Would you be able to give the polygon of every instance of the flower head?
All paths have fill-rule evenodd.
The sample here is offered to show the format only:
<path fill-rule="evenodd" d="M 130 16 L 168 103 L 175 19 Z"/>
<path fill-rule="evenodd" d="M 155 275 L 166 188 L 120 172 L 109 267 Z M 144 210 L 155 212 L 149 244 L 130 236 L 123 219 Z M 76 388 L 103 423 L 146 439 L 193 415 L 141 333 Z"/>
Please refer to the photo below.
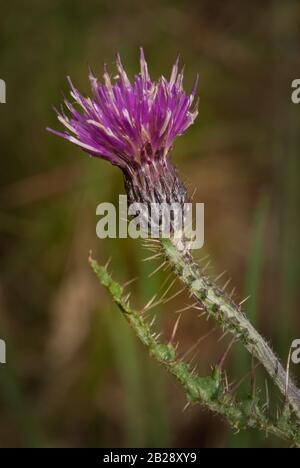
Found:
<path fill-rule="evenodd" d="M 59 121 L 64 125 L 66 130 L 62 132 L 48 129 L 54 133 L 74 143 L 91 155 L 105 159 L 118 166 L 125 172 L 139 165 L 159 159 L 164 161 L 176 136 L 182 134 L 193 122 L 197 115 L 197 106 L 192 107 L 195 95 L 198 78 L 190 95 L 186 94 L 182 87 L 183 77 L 183 70 L 178 74 L 178 58 L 174 65 L 169 80 L 162 76 L 156 82 L 151 80 L 144 56 L 143 49 L 140 50 L 140 72 L 131 83 L 117 54 L 116 63 L 118 74 L 113 83 L 105 67 L 103 83 L 99 83 L 91 71 L 89 75 L 92 91 L 92 98 L 82 96 L 68 77 L 71 90 L 72 103 L 65 99 L 65 105 L 68 111 L 68 116 L 63 109 L 57 113 Z"/>

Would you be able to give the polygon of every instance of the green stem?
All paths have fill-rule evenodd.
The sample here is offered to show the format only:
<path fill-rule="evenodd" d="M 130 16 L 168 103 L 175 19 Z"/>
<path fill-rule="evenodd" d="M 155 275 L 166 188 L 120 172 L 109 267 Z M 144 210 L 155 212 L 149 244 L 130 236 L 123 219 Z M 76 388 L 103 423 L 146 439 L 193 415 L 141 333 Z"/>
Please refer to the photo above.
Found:
<path fill-rule="evenodd" d="M 175 273 L 187 287 L 193 297 L 200 302 L 205 311 L 215 319 L 223 329 L 231 333 L 236 339 L 242 343 L 245 347 L 264 367 L 272 379 L 300 419 L 300 391 L 289 378 L 286 371 L 281 364 L 269 346 L 247 319 L 243 313 L 240 306 L 236 305 L 231 298 L 224 291 L 220 289 L 205 275 L 203 270 L 195 263 L 189 250 L 180 250 L 177 246 L 175 240 L 167 239 L 161 239 L 161 250 Z"/>
<path fill-rule="evenodd" d="M 150 355 L 165 367 L 177 380 L 184 388 L 189 401 L 195 403 L 201 403 L 211 410 L 225 418 L 231 426 L 237 430 L 249 428 L 256 428 L 275 435 L 285 440 L 289 440 L 298 445 L 300 444 L 300 429 L 298 423 L 287 407 L 277 421 L 272 421 L 266 413 L 265 407 L 260 404 L 256 397 L 237 401 L 227 389 L 223 382 L 222 370 L 217 365 L 213 370 L 212 374 L 206 377 L 200 377 L 191 370 L 189 365 L 178 357 L 175 348 L 172 343 L 163 344 L 141 313 L 131 308 L 122 287 L 112 279 L 106 268 L 99 266 L 95 260 L 90 257 L 90 263 L 101 284 L 106 287 L 115 302 L 119 307 L 140 341 L 147 347 Z"/>

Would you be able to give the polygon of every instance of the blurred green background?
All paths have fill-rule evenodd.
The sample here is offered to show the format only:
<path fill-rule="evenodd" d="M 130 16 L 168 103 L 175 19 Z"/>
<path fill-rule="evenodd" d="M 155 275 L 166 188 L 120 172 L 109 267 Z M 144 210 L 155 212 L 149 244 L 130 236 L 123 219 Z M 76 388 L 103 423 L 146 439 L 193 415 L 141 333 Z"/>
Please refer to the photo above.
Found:
<path fill-rule="evenodd" d="M 181 388 L 152 361 L 133 335 L 106 293 L 97 283 L 87 263 L 89 249 L 103 264 L 111 255 L 114 277 L 123 282 L 138 277 L 132 288 L 135 306 L 143 306 L 160 288 L 165 275 L 147 276 L 156 266 L 141 261 L 147 254 L 139 242 L 128 240 L 99 240 L 96 236 L 96 206 L 102 201 L 116 201 L 123 188 L 121 172 L 102 161 L 89 158 L 72 145 L 47 133 L 45 126 L 58 127 L 52 105 L 58 106 L 68 89 L 65 77 L 70 74 L 74 82 L 85 94 L 89 91 L 87 75 L 88 64 L 101 77 L 104 61 L 114 74 L 114 54 L 119 51 L 130 76 L 138 71 L 138 46 L 143 45 L 152 77 L 168 74 L 178 51 L 186 65 L 185 86 L 190 90 L 196 72 L 200 73 L 199 96 L 199 117 L 187 134 L 175 143 L 173 157 L 191 193 L 197 187 L 195 200 L 205 203 L 205 247 L 200 255 L 210 254 L 212 260 L 211 275 L 226 271 L 236 289 L 236 298 L 252 295 L 246 307 L 250 317 L 285 362 L 292 339 L 300 338 L 299 297 L 300 106 L 291 103 L 291 80 L 300 77 L 300 1 L 274 0 L 241 2 L 234 0 L 167 1 L 49 0 L 12 1 L 1 4 L 0 33 L 0 77 L 7 83 L 7 103 L 0 105 L 1 176 L 0 245 L 0 337 L 7 341 L 7 365 L 0 365 L 0 446 L 161 447 L 235 447 L 282 446 L 283 442 L 250 432 L 234 436 L 222 421 L 196 406 L 183 410 L 186 402 Z M 178 334 L 182 349 L 187 349 L 214 326 L 191 310 L 184 313 Z M 194 360 L 200 373 L 207 373 L 226 347 L 226 339 L 218 343 L 221 332 L 217 331 L 202 343 Z M 177 317 L 175 311 L 186 305 L 188 299 L 181 295 L 155 312 L 167 338 Z M 250 358 L 237 346 L 228 357 L 227 370 L 230 380 L 240 377 L 250 369 Z M 271 389 L 275 408 L 281 405 L 279 395 Z M 295 379 L 300 373 L 300 366 L 292 366 Z M 246 382 L 242 391 L 249 392 L 250 383 Z M 264 374 L 259 378 L 264 389 Z"/>

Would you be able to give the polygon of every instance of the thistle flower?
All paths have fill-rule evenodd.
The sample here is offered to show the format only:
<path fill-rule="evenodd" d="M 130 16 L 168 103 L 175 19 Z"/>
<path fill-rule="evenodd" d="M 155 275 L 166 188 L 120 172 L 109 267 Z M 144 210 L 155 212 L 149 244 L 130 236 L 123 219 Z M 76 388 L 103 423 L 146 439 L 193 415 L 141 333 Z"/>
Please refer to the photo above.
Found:
<path fill-rule="evenodd" d="M 197 105 L 193 105 L 198 77 L 189 96 L 182 88 L 183 72 L 178 73 L 178 60 L 174 63 L 169 81 L 162 76 L 157 82 L 151 81 L 142 48 L 139 62 L 141 66 L 140 74 L 135 77 L 133 85 L 129 80 L 118 55 L 116 61 L 118 76 L 113 84 L 105 68 L 103 84 L 99 84 L 93 74 L 89 75 L 93 98 L 84 98 L 69 79 L 73 104 L 65 100 L 69 116 L 62 109 L 57 118 L 67 129 L 63 132 L 49 130 L 70 141 L 92 156 L 100 157 L 119 167 L 123 171 L 129 203 L 140 202 L 148 206 L 154 202 L 185 205 L 187 196 L 186 191 L 169 159 L 169 155 L 174 139 L 183 133 L 194 121 L 197 115 Z M 289 377 L 289 361 L 286 371 L 282 366 L 268 344 L 250 323 L 241 311 L 242 300 L 238 305 L 224 290 L 224 286 L 221 290 L 205 273 L 205 269 L 195 263 L 185 236 L 180 243 L 175 235 L 168 239 L 162 239 L 152 247 L 156 253 L 149 258 L 163 257 L 163 262 L 155 271 L 166 265 L 171 267 L 198 306 L 215 319 L 225 332 L 231 333 L 264 367 L 283 395 L 285 403 L 282 415 L 273 424 L 265 414 L 265 405 L 259 407 L 254 386 L 252 402 L 247 399 L 237 404 L 228 388 L 223 382 L 221 363 L 216 366 L 212 376 L 202 378 L 194 375 L 187 364 L 176 358 L 176 350 L 170 341 L 167 345 L 160 344 L 150 328 L 145 325 L 143 317 L 130 309 L 128 298 L 123 298 L 123 288 L 112 280 L 105 268 L 101 268 L 91 259 L 91 264 L 102 283 L 106 286 L 140 338 L 159 362 L 163 363 L 185 388 L 191 402 L 200 400 L 211 409 L 225 415 L 234 428 L 256 427 L 276 434 L 300 444 L 300 391 Z"/>
<path fill-rule="evenodd" d="M 169 160 L 169 155 L 174 139 L 183 133 L 194 121 L 197 115 L 197 106 L 194 101 L 198 80 L 197 76 L 191 94 L 187 95 L 183 89 L 183 70 L 178 73 L 178 58 L 172 69 L 170 79 L 161 76 L 158 81 L 152 81 L 150 77 L 142 48 L 140 48 L 140 72 L 131 83 L 124 69 L 119 55 L 117 55 L 116 62 L 118 74 L 113 83 L 105 66 L 104 75 L 104 83 L 99 83 L 91 71 L 89 75 L 92 92 L 92 98 L 83 97 L 68 77 L 71 90 L 71 96 L 75 103 L 64 100 L 69 116 L 62 110 L 57 112 L 58 120 L 67 128 L 64 132 L 48 129 L 52 132 L 70 141 L 92 156 L 103 158 L 122 169 L 125 180 L 125 185 L 130 202 L 162 201 L 173 202 L 183 201 L 186 191 L 176 176 L 176 172 Z"/>

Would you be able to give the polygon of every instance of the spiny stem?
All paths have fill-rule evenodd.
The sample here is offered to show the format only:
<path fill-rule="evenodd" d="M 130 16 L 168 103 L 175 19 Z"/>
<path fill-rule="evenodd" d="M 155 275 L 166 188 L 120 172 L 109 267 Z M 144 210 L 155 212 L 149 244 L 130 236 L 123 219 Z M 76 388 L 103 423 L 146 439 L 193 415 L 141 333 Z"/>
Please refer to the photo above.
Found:
<path fill-rule="evenodd" d="M 256 428 L 265 432 L 273 434 L 285 440 L 292 441 L 295 445 L 300 445 L 300 428 L 292 413 L 286 407 L 283 413 L 276 421 L 272 421 L 265 411 L 265 405 L 261 404 L 256 396 L 238 400 L 228 391 L 228 385 L 219 366 L 215 366 L 211 374 L 206 377 L 201 377 L 191 370 L 190 366 L 181 358 L 177 354 L 176 349 L 171 342 L 167 343 L 162 343 L 152 329 L 150 324 L 145 320 L 143 314 L 131 308 L 124 295 L 124 288 L 112 279 L 106 268 L 101 266 L 90 256 L 89 261 L 101 284 L 106 287 L 115 302 L 119 307 L 140 341 L 146 346 L 151 356 L 164 366 L 177 380 L 184 388 L 189 402 L 200 403 L 219 415 L 223 416 L 234 429 L 239 430 L 249 428 Z"/>
<path fill-rule="evenodd" d="M 187 287 L 191 295 L 199 301 L 209 316 L 213 316 L 216 321 L 221 325 L 223 329 L 229 331 L 236 339 L 242 343 L 245 347 L 264 367 L 272 379 L 300 419 L 300 391 L 291 380 L 287 378 L 287 373 L 270 347 L 262 337 L 250 323 L 242 312 L 240 305 L 236 305 L 230 297 L 205 275 L 202 269 L 195 263 L 189 250 L 179 250 L 174 239 L 161 239 L 161 248 L 166 260 L 170 263 L 175 273 Z"/>

